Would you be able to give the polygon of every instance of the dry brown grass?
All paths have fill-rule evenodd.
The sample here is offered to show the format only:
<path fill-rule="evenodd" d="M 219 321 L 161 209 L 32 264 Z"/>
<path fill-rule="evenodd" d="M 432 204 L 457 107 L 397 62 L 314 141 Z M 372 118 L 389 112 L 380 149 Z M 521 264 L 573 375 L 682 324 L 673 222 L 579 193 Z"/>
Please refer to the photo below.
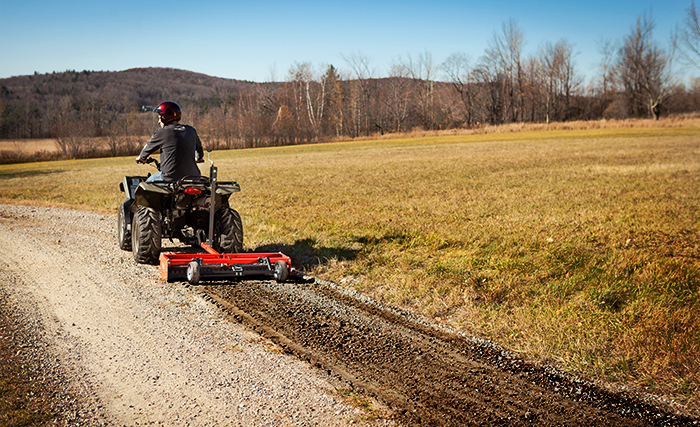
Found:
<path fill-rule="evenodd" d="M 0 140 L 0 164 L 9 164 L 61 160 L 69 158 L 101 158 L 119 155 L 137 154 L 149 137 L 121 136 L 114 138 L 103 137 L 95 138 L 75 138 L 69 141 L 64 140 L 63 149 L 55 139 Z"/>
<path fill-rule="evenodd" d="M 700 114 L 689 114 L 680 116 L 663 118 L 659 120 L 643 119 L 608 120 L 559 122 L 547 123 L 514 123 L 494 126 L 490 125 L 477 125 L 471 128 L 465 128 L 429 131 L 418 129 L 408 132 L 394 133 L 382 135 L 378 134 L 351 139 L 357 141 L 395 139 L 471 135 L 497 134 L 534 131 L 575 130 L 606 129 L 650 128 L 687 127 L 700 127 Z M 27 156 L 44 153 L 59 153 L 60 150 L 55 139 L 22 139 L 20 140 L 0 140 L 0 153 L 13 153 Z M 108 138 L 104 137 L 88 138 L 90 145 L 103 149 L 108 148 Z M 131 137 L 144 142 L 148 139 L 148 135 L 141 137 Z M 348 141 L 347 137 L 334 142 Z"/>
<path fill-rule="evenodd" d="M 496 136 L 500 141 L 460 140 L 461 136 L 330 145 L 322 147 L 270 150 L 252 157 L 236 152 L 230 162 L 219 162 L 227 173 L 240 178 L 245 192 L 238 199 L 247 224 L 250 249 L 274 246 L 293 253 L 295 259 L 316 275 L 345 283 L 380 300 L 409 308 L 477 335 L 488 337 L 524 354 L 596 377 L 626 382 L 655 391 L 677 393 L 690 404 L 697 405 L 700 380 L 700 321 L 692 315 L 700 308 L 700 232 L 700 132 L 699 128 L 641 128 L 631 137 L 594 130 L 568 131 L 566 139 L 534 133 Z"/>
<path fill-rule="evenodd" d="M 686 121 L 634 122 L 635 127 L 597 127 L 480 134 L 446 135 L 220 152 L 214 153 L 222 179 L 237 179 L 244 191 L 231 200 L 244 218 L 247 250 L 280 249 L 293 257 L 295 264 L 317 276 L 342 283 L 383 301 L 408 308 L 470 333 L 492 339 L 517 352 L 598 378 L 613 380 L 672 395 L 698 408 L 700 393 L 700 239 L 700 128 L 697 119 Z M 148 171 L 126 157 L 121 159 L 0 166 L 0 200 L 67 204 L 114 213 L 123 197 L 116 188 L 121 176 Z"/>
<path fill-rule="evenodd" d="M 53 152 L 59 151 L 54 139 L 32 139 L 30 140 L 0 140 L 0 151 L 17 151 L 26 154 L 31 154 L 42 151 Z"/>
<path fill-rule="evenodd" d="M 601 120 L 542 123 L 513 123 L 501 125 L 487 125 L 479 124 L 469 128 L 464 128 L 428 131 L 420 129 L 416 129 L 409 132 L 395 133 L 382 135 L 378 134 L 367 137 L 354 138 L 355 141 L 407 138 L 436 137 L 462 135 L 472 135 L 499 134 L 519 132 L 540 131 L 608 129 L 653 128 L 665 128 L 696 127 L 700 126 L 700 113 L 663 118 L 656 120 L 649 119 Z"/>

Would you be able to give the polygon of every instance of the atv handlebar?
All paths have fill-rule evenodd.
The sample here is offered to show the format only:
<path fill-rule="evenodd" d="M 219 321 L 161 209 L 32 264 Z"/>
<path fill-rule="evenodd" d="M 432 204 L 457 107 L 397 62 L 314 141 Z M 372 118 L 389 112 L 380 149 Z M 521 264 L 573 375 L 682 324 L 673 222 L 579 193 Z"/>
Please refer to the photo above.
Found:
<path fill-rule="evenodd" d="M 139 156 L 136 160 L 137 163 L 146 164 L 155 163 L 155 167 L 160 171 L 160 163 L 157 159 L 149 157 L 145 159 L 141 159 Z"/>

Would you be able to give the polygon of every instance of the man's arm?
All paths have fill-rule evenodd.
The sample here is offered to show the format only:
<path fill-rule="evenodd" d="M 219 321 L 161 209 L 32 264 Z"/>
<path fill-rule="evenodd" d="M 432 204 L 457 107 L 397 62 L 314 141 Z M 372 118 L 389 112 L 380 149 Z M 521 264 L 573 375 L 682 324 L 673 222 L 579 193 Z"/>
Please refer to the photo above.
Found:
<path fill-rule="evenodd" d="M 199 137 L 197 133 L 195 133 L 196 139 L 195 153 L 196 152 L 195 158 L 198 164 L 199 163 L 204 163 L 203 146 Z"/>
<path fill-rule="evenodd" d="M 155 152 L 160 148 L 160 138 L 158 135 L 158 130 L 156 130 L 151 138 L 146 144 L 139 155 L 136 159 L 136 163 L 145 163 L 146 158 Z"/>

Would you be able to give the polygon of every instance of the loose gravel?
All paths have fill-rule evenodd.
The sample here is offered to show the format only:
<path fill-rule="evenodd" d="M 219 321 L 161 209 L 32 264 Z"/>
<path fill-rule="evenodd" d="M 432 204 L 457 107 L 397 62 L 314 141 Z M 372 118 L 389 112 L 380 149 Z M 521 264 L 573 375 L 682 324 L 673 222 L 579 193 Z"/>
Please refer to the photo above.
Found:
<path fill-rule="evenodd" d="M 0 291 L 11 311 L 8 315 L 22 325 L 23 334 L 17 334 L 27 358 L 40 369 L 42 377 L 56 388 L 57 424 L 74 425 L 259 426 L 309 426 L 394 425 L 391 420 L 378 418 L 365 407 L 350 402 L 333 377 L 297 358 L 284 353 L 277 345 L 230 319 L 222 310 L 197 290 L 183 284 L 169 284 L 158 279 L 157 266 L 136 265 L 129 253 L 118 249 L 115 218 L 70 210 L 0 205 Z"/>

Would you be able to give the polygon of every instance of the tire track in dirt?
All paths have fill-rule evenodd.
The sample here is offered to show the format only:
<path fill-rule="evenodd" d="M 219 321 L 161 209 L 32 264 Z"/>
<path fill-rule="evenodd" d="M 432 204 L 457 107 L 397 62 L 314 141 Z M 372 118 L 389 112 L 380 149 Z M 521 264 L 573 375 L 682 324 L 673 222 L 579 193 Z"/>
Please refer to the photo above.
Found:
<path fill-rule="evenodd" d="M 387 307 L 330 283 L 319 281 L 313 284 L 281 283 L 270 281 L 240 281 L 197 287 L 240 321 L 283 347 L 383 401 L 396 412 L 399 420 L 407 425 L 522 426 L 649 426 L 696 425 L 694 420 L 672 412 L 635 396 L 616 393 L 548 367 L 527 363 L 493 344 L 429 324 L 403 311 Z"/>

